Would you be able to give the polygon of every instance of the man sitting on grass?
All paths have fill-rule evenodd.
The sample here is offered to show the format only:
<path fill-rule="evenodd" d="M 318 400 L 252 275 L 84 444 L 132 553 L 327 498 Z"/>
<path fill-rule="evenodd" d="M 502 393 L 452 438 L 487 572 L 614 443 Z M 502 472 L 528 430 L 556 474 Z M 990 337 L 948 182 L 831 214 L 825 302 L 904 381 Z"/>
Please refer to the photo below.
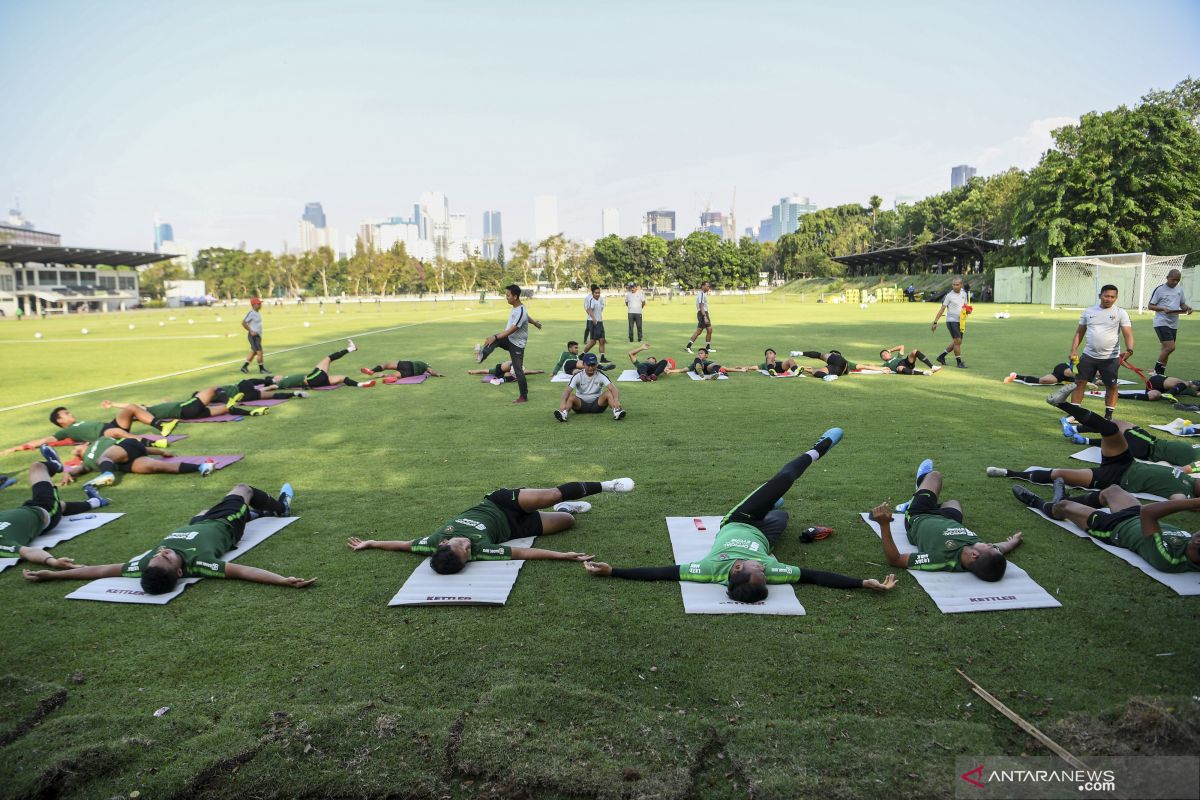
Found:
<path fill-rule="evenodd" d="M 272 377 L 271 382 L 278 389 L 314 389 L 344 384 L 348 386 L 360 388 L 370 388 L 376 385 L 374 380 L 360 382 L 343 375 L 330 375 L 328 371 L 331 363 L 358 349 L 352 340 L 347 340 L 347 346 L 343 349 L 330 354 L 318 362 L 310 372 L 304 375 L 276 375 Z"/>
<path fill-rule="evenodd" d="M 611 409 L 615 420 L 622 420 L 627 414 L 621 407 L 618 388 L 598 368 L 598 359 L 595 353 L 584 353 L 580 359 L 584 366 L 583 371 L 574 373 L 563 393 L 559 409 L 554 412 L 555 418 L 561 422 L 566 422 L 570 411 L 581 414 L 601 413 L 606 407 Z"/>
<path fill-rule="evenodd" d="M 373 377 L 378 373 L 387 372 L 397 372 L 400 379 L 422 375 L 428 375 L 432 377 L 443 377 L 443 374 L 432 369 L 427 362 L 416 360 L 397 360 L 397 361 L 381 363 L 372 368 L 364 367 L 359 370 L 364 374 Z M 382 378 L 384 383 L 394 383 L 396 379 L 395 375 Z"/>
<path fill-rule="evenodd" d="M 289 517 L 293 493 L 290 484 L 284 484 L 278 497 L 273 499 L 263 491 L 246 484 L 238 484 L 217 504 L 167 535 L 158 546 L 123 563 L 79 567 L 57 571 L 24 571 L 24 578 L 34 582 L 50 580 L 88 580 L 111 577 L 138 578 L 143 591 L 151 596 L 174 591 L 180 578 L 203 577 L 226 578 L 298 588 L 308 587 L 318 580 L 282 576 L 270 571 L 220 560 L 224 554 L 235 547 L 242 537 L 247 523 L 260 516 Z"/>
<path fill-rule="evenodd" d="M 926 459 L 919 465 L 916 475 L 916 492 L 905 508 L 905 528 L 911 542 L 918 548 L 918 552 L 905 555 L 900 553 L 891 534 L 892 510 L 886 502 L 873 509 L 871 518 L 880 525 L 882 545 L 888 564 L 900 568 L 927 571 L 968 571 L 984 581 L 994 582 L 1001 580 L 1006 570 L 1006 555 L 1022 543 L 1023 536 L 1019 531 L 1000 544 L 987 543 L 965 526 L 961 503 L 956 500 L 938 502 L 943 482 L 941 473 L 937 472 L 931 459 Z"/>
<path fill-rule="evenodd" d="M 346 544 L 351 550 L 380 549 L 431 555 L 430 567 L 439 574 L 453 574 L 461 571 L 469 561 L 521 560 L 537 559 L 587 561 L 592 555 L 504 545 L 511 539 L 558 533 L 573 527 L 576 515 L 590 510 L 591 506 L 581 498 L 603 492 L 629 493 L 635 488 L 632 478 L 623 478 L 604 482 L 572 482 L 545 489 L 498 489 L 485 496 L 483 500 L 442 525 L 436 533 L 415 540 L 364 540 L 351 536 Z M 553 506 L 553 511 L 539 510 Z"/>
<path fill-rule="evenodd" d="M 57 569 L 62 569 L 76 566 L 71 558 L 53 556 L 43 549 L 29 546 L 35 538 L 54 529 L 63 517 L 83 513 L 108 505 L 110 501 L 101 497 L 94 487 L 84 487 L 88 501 L 61 501 L 50 478 L 64 469 L 61 461 L 51 447 L 42 444 L 41 451 L 45 461 L 31 464 L 28 471 L 32 497 L 19 508 L 0 510 L 0 557 L 10 557 L 14 554 L 22 559 Z"/>
<path fill-rule="evenodd" d="M 796 362 L 794 358 L 789 358 L 781 362 L 777 358 L 776 351 L 771 348 L 767 348 L 764 352 L 764 361 L 757 366 L 758 370 L 765 372 L 773 376 L 778 374 L 789 375 L 799 375 L 801 372 L 800 365 Z"/>
<path fill-rule="evenodd" d="M 199 465 L 177 460 L 163 460 L 170 455 L 165 449 L 147 445 L 138 439 L 114 439 L 103 437 L 95 441 L 75 448 L 74 455 L 81 459 L 81 463 L 64 469 L 60 485 L 64 486 L 74 481 L 75 477 L 94 471 L 100 471 L 100 475 L 91 481 L 89 485 L 104 486 L 116 484 L 118 473 L 149 474 L 185 474 L 198 473 L 205 478 L 215 472 L 215 465 L 210 459 Z"/>
<path fill-rule="evenodd" d="M 729 598 L 738 602 L 757 603 L 768 598 L 768 584 L 808 583 L 840 589 L 868 588 L 878 591 L 890 590 L 895 584 L 895 575 L 888 575 L 881 581 L 871 579 L 863 580 L 835 573 L 801 568 L 779 562 L 772 553 L 788 523 L 788 513 L 775 507 L 785 494 L 810 465 L 828 452 L 843 436 L 841 428 L 832 428 L 809 450 L 784 465 L 776 475 L 753 491 L 723 518 L 713 546 L 708 555 L 699 561 L 660 567 L 622 568 L 599 562 L 585 562 L 584 567 L 591 575 L 638 580 L 685 581 L 726 585 Z"/>

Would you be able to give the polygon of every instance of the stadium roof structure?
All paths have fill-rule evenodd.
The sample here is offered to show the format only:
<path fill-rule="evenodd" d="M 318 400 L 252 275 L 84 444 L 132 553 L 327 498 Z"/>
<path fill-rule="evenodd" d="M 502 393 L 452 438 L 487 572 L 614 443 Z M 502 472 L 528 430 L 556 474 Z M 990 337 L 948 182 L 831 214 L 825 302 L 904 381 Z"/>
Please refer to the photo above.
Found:
<path fill-rule="evenodd" d="M 85 266 L 140 267 L 175 257 L 174 255 L 131 251 L 68 247 L 60 247 L 14 244 L 0 244 L 0 262 L 15 264 L 25 264 L 29 263 Z"/>
<path fill-rule="evenodd" d="M 864 252 L 831 258 L 836 262 L 852 267 L 862 267 L 878 265 L 893 266 L 910 263 L 919 258 L 929 258 L 944 259 L 957 262 L 962 259 L 983 258 L 986 254 L 1002 247 L 1001 243 L 987 238 L 987 232 L 982 227 L 964 231 L 947 231 L 943 229 L 931 242 L 919 242 L 915 236 L 898 241 L 886 241 L 875 247 Z"/>

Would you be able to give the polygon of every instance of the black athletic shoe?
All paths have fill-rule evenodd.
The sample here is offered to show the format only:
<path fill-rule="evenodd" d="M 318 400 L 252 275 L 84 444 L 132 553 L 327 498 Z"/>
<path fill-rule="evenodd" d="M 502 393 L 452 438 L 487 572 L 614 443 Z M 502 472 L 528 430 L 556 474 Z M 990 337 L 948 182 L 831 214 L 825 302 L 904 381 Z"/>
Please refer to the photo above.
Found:
<path fill-rule="evenodd" d="M 1057 503 L 1061 501 L 1065 498 L 1066 492 L 1065 480 L 1062 478 L 1056 478 L 1053 483 L 1053 497 L 1052 502 Z"/>
<path fill-rule="evenodd" d="M 269 372 L 265 367 L 260 365 L 259 368 L 259 373 L 262 374 L 269 374 Z"/>
<path fill-rule="evenodd" d="M 956 365 L 959 368 L 967 369 L 967 365 L 963 361 L 959 360 Z"/>
<path fill-rule="evenodd" d="M 1023 504 L 1031 508 L 1040 509 L 1043 503 L 1042 498 L 1025 486 L 1015 483 L 1012 487 L 1012 491 L 1015 497 Z"/>
<path fill-rule="evenodd" d="M 598 369 L 602 371 L 609 371 L 613 369 L 617 366 L 615 363 L 610 362 L 606 362 L 598 365 Z"/>
<path fill-rule="evenodd" d="M 937 356 L 935 360 L 939 362 L 939 364 L 945 366 L 947 362 L 946 361 L 946 355 L 947 354 L 943 353 Z"/>
<path fill-rule="evenodd" d="M 248 363 L 244 363 L 240 370 L 243 374 L 249 374 L 249 370 Z"/>

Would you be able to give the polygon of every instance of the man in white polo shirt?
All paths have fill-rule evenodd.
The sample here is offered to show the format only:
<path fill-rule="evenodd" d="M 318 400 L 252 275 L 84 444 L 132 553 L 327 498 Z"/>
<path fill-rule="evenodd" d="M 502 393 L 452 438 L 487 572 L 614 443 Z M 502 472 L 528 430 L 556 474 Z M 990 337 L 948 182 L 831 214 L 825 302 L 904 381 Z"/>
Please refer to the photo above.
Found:
<path fill-rule="evenodd" d="M 962 336 L 961 325 L 962 308 L 969 303 L 969 294 L 963 289 L 963 280 L 959 277 L 955 277 L 952 282 L 952 288 L 946 294 L 931 326 L 931 330 L 936 331 L 938 321 L 944 312 L 946 316 L 946 327 L 951 336 L 951 344 L 947 346 L 936 359 L 942 365 L 946 365 L 946 356 L 953 350 L 958 368 L 967 368 L 961 357 Z"/>
<path fill-rule="evenodd" d="M 593 283 L 590 288 L 590 294 L 585 298 L 584 305 L 589 325 L 588 340 L 583 353 L 589 353 L 593 346 L 599 344 L 599 361 L 608 361 L 605 351 L 606 345 L 606 336 L 604 326 L 603 313 L 606 303 L 599 286 Z"/>
<path fill-rule="evenodd" d="M 697 326 L 684 350 L 689 353 L 693 353 L 692 347 L 702 331 L 706 334 L 705 347 L 709 353 L 716 352 L 711 343 L 713 331 L 709 311 L 708 294 L 711 290 L 711 285 L 709 281 L 704 281 L 696 295 L 696 304 Z"/>
<path fill-rule="evenodd" d="M 531 323 L 540 329 L 542 324 L 531 318 L 521 300 L 521 287 L 515 284 L 511 284 L 505 288 L 506 300 L 512 308 L 506 329 L 487 338 L 482 345 L 475 345 L 476 362 L 481 362 L 497 348 L 509 351 L 511 358 L 511 368 L 518 384 L 519 396 L 512 403 L 526 403 L 528 399 L 528 386 L 523 365 L 524 352 L 528 339 L 528 325 Z"/>
<path fill-rule="evenodd" d="M 263 363 L 262 336 L 262 321 L 260 310 L 262 303 L 261 298 L 253 297 L 250 302 L 251 308 L 243 318 L 242 325 L 247 332 L 250 351 L 241 368 L 241 373 L 248 373 L 251 361 L 257 356 L 259 372 L 264 373 L 268 372 Z"/>
<path fill-rule="evenodd" d="M 1149 310 L 1156 312 L 1153 322 L 1155 331 L 1161 344 L 1160 353 L 1154 367 L 1155 374 L 1165 375 L 1168 358 L 1175 349 L 1179 314 L 1189 314 L 1193 311 L 1187 304 L 1183 289 L 1180 284 L 1181 272 L 1177 269 L 1171 269 L 1168 273 L 1164 284 L 1157 286 L 1152 292 L 1148 306 Z"/>
<path fill-rule="evenodd" d="M 574 373 L 562 396 L 559 409 L 554 412 L 555 418 L 562 423 L 567 421 L 569 412 L 573 410 L 578 414 L 601 413 L 606 406 L 612 409 L 614 420 L 622 420 L 627 414 L 621 407 L 617 388 L 604 373 L 599 370 L 597 356 L 592 353 L 585 353 L 580 359 L 583 365 L 583 369 Z"/>
<path fill-rule="evenodd" d="M 1118 396 L 1117 380 L 1120 362 L 1132 356 L 1134 345 L 1133 334 L 1130 320 L 1125 310 L 1116 305 L 1119 290 L 1112 284 L 1101 287 L 1098 304 L 1083 311 L 1070 348 L 1070 361 L 1074 364 L 1078 349 L 1085 336 L 1087 343 L 1075 374 L 1075 387 L 1072 402 L 1077 405 L 1082 403 L 1087 382 L 1098 376 L 1105 386 L 1105 419 L 1112 419 Z M 1119 344 L 1120 335 L 1124 338 L 1126 349 L 1122 353 Z"/>
<path fill-rule="evenodd" d="M 628 336 L 631 344 L 634 340 L 634 330 L 635 324 L 637 331 L 637 341 L 641 343 L 643 334 L 642 327 L 642 311 L 645 301 L 645 295 L 637 283 L 632 283 L 626 293 L 624 302 L 627 306 Z"/>

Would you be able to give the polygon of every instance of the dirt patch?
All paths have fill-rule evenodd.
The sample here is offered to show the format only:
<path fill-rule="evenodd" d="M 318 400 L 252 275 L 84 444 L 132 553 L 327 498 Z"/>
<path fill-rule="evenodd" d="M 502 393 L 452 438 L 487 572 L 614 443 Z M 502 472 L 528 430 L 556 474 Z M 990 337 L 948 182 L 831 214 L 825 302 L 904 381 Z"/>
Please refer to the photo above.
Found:
<path fill-rule="evenodd" d="M 1181 698 L 1134 697 L 1117 711 L 1100 715 L 1076 715 L 1047 726 L 1046 733 L 1076 755 L 1130 756 L 1135 755 L 1192 755 L 1200 749 L 1200 708 L 1194 700 Z"/>
<path fill-rule="evenodd" d="M 68 696 L 66 690 L 59 690 L 40 701 L 34 711 L 9 731 L 0 734 L 0 748 L 9 745 L 27 734 L 42 721 L 45 717 L 65 704 Z"/>

